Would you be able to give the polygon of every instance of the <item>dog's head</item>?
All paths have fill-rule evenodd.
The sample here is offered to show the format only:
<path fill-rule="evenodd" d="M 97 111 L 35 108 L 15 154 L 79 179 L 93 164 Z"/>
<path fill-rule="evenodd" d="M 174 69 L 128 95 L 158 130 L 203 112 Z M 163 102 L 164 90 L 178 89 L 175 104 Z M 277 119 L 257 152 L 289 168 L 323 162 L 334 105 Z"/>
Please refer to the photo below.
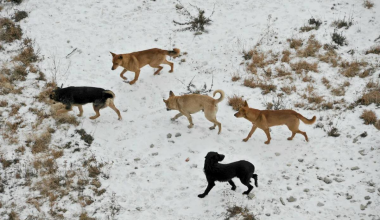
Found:
<path fill-rule="evenodd" d="M 59 90 L 62 88 L 56 87 L 56 89 L 55 89 L 50 93 L 49 98 L 55 101 L 59 101 Z"/>
<path fill-rule="evenodd" d="M 112 57 L 112 62 L 113 64 L 111 70 L 115 70 L 117 67 L 122 65 L 122 59 L 123 59 L 122 55 L 114 54 L 115 53 L 110 52 L 113 58 Z"/>
<path fill-rule="evenodd" d="M 168 111 L 173 110 L 177 110 L 177 106 L 178 108 L 176 101 L 174 93 L 171 91 L 170 90 L 169 97 L 167 100 L 163 99 L 164 102 L 166 106 L 167 110 Z"/>
<path fill-rule="evenodd" d="M 221 162 L 224 158 L 225 156 L 221 154 L 219 154 L 216 152 L 208 152 L 208 153 L 205 158 L 207 159 L 204 159 L 210 163 L 214 163 Z"/>
<path fill-rule="evenodd" d="M 249 107 L 247 102 L 246 100 L 243 106 L 243 107 L 240 108 L 238 112 L 233 115 L 238 118 L 243 117 L 245 118 L 248 110 L 249 110 Z"/>

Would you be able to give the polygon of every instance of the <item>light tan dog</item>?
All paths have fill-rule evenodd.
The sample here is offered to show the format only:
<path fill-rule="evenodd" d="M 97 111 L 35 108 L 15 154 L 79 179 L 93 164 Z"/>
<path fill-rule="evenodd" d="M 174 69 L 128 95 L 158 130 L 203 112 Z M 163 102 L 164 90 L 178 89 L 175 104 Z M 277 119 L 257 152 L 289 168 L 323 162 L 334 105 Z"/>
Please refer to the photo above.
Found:
<path fill-rule="evenodd" d="M 128 79 L 122 75 L 128 70 L 134 72 L 135 72 L 135 78 L 128 84 L 134 84 L 138 80 L 141 68 L 148 64 L 154 68 L 158 68 L 154 75 L 158 74 L 163 68 L 160 64 L 165 64 L 170 65 L 171 69 L 169 72 L 173 72 L 173 63 L 166 60 L 166 56 L 176 57 L 179 56 L 180 52 L 179 48 L 174 48 L 173 51 L 163 50 L 157 48 L 141 51 L 125 54 L 115 54 L 110 52 L 113 57 L 113 65 L 111 69 L 114 70 L 119 66 L 123 67 L 124 69 L 119 76 L 125 80 Z"/>
<path fill-rule="evenodd" d="M 299 120 L 306 124 L 313 124 L 316 119 L 316 115 L 311 119 L 306 118 L 300 114 L 292 110 L 261 110 L 249 108 L 248 104 L 246 100 L 244 105 L 239 111 L 233 115 L 238 118 L 243 117 L 253 123 L 252 128 L 248 135 L 243 141 L 246 142 L 252 135 L 257 128 L 262 129 L 265 133 L 268 139 L 264 144 L 269 144 L 271 139 L 269 128 L 273 126 L 286 125 L 292 133 L 292 136 L 287 139 L 292 140 L 296 133 L 301 133 L 305 138 L 308 142 L 308 135 L 304 132 L 299 130 Z"/>
<path fill-rule="evenodd" d="M 210 122 L 214 123 L 214 126 L 210 127 L 210 130 L 214 129 L 217 125 L 219 129 L 218 135 L 221 131 L 221 123 L 217 121 L 216 116 L 218 109 L 217 104 L 223 100 L 225 96 L 224 92 L 221 90 L 216 90 L 213 94 L 214 98 L 216 93 L 220 93 L 220 99 L 215 99 L 206 95 L 194 94 L 185 95 L 179 96 L 175 96 L 173 92 L 170 91 L 168 100 L 163 100 L 165 103 L 168 111 L 171 110 L 177 110 L 181 112 L 171 119 L 173 121 L 183 115 L 186 116 L 190 124 L 187 128 L 192 128 L 194 124 L 193 124 L 191 115 L 202 110 L 204 111 L 205 116 Z"/>

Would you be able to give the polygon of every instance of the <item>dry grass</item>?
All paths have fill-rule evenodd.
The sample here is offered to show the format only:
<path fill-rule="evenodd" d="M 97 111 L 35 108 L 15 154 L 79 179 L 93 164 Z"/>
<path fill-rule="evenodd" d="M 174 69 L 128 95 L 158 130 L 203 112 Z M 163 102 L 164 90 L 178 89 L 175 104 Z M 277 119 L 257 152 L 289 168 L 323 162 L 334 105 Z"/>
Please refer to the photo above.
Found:
<path fill-rule="evenodd" d="M 247 66 L 247 70 L 252 73 L 255 74 L 257 74 L 257 69 L 260 68 L 264 69 L 267 66 L 273 64 L 277 62 L 279 58 L 278 59 L 278 54 L 275 54 L 271 51 L 266 52 L 257 50 L 258 49 L 252 49 L 249 54 L 252 54 L 252 59 L 251 57 L 252 62 Z"/>
<path fill-rule="evenodd" d="M 79 215 L 79 220 L 95 220 L 95 218 L 92 218 L 88 216 L 87 212 L 82 212 L 80 216 Z"/>
<path fill-rule="evenodd" d="M 379 131 L 380 129 L 380 120 L 377 120 L 377 121 L 374 125 Z"/>
<path fill-rule="evenodd" d="M 361 98 L 358 101 L 359 104 L 365 105 L 369 105 L 373 103 L 377 105 L 378 107 L 380 104 L 380 90 L 375 90 L 363 94 Z"/>
<path fill-rule="evenodd" d="M 380 45 L 375 45 L 377 46 L 372 46 L 370 49 L 365 52 L 366 56 L 368 54 L 372 54 L 370 53 L 380 55 Z"/>
<path fill-rule="evenodd" d="M 374 5 L 374 3 L 373 2 L 369 0 L 365 0 L 363 3 L 363 6 L 368 9 L 371 9 Z"/>
<path fill-rule="evenodd" d="M 18 65 L 13 68 L 12 73 L 10 79 L 11 82 L 16 81 L 25 81 L 26 79 L 27 74 L 28 76 L 28 72 L 25 65 Z"/>
<path fill-rule="evenodd" d="M 34 135 L 32 137 L 32 141 L 34 142 L 32 146 L 32 153 L 34 154 L 43 152 L 47 150 L 49 146 L 51 139 L 51 132 L 50 134 L 47 130 L 38 136 Z"/>
<path fill-rule="evenodd" d="M 366 67 L 368 64 L 367 62 L 361 61 L 352 61 L 354 62 L 343 61 L 342 63 L 341 61 L 340 67 L 342 68 L 339 73 L 347 77 L 354 77 L 360 74 L 362 67 Z"/>
<path fill-rule="evenodd" d="M 321 61 L 326 63 L 330 63 L 333 67 L 337 67 L 338 66 L 338 62 L 341 58 L 337 53 L 333 47 L 331 47 L 324 45 L 324 49 L 327 51 L 323 54 L 319 54 L 318 59 Z"/>
<path fill-rule="evenodd" d="M 247 207 L 243 208 L 239 206 L 233 205 L 235 206 L 229 207 L 227 209 L 225 220 L 236 219 L 250 220 L 254 220 L 256 219 L 254 215 L 250 213 L 249 209 Z M 240 217 L 242 218 L 237 218 Z"/>
<path fill-rule="evenodd" d="M 323 77 L 322 80 L 322 82 L 326 87 L 328 89 L 331 87 L 330 82 L 327 78 Z"/>
<path fill-rule="evenodd" d="M 351 25 L 352 27 L 353 21 L 352 17 L 350 17 L 346 20 L 345 16 L 343 19 L 339 19 L 335 21 L 331 24 L 332 26 L 337 28 L 339 29 L 345 27 L 347 30 Z"/>
<path fill-rule="evenodd" d="M 37 97 L 36 97 L 39 102 L 43 102 L 48 104 L 52 104 L 53 102 L 49 97 L 52 92 L 57 86 L 55 82 L 48 82 L 44 87 Z"/>
<path fill-rule="evenodd" d="M 375 82 L 372 80 L 371 80 L 366 84 L 366 88 L 370 89 L 374 89 L 379 88 L 380 90 L 380 86 L 379 81 Z"/>
<path fill-rule="evenodd" d="M 23 63 L 25 65 L 23 66 L 28 66 L 32 63 L 37 62 L 39 59 L 38 52 L 36 53 L 32 45 L 31 44 L 22 50 L 20 54 L 13 58 L 14 61 L 19 61 Z"/>
<path fill-rule="evenodd" d="M 281 67 L 276 67 L 275 70 L 277 72 L 277 76 L 280 77 L 288 76 L 292 74 L 291 72 L 292 71 L 288 69 L 283 65 L 279 66 Z"/>
<path fill-rule="evenodd" d="M 0 107 L 7 107 L 8 105 L 8 101 L 4 100 L 1 100 L 0 103 Z"/>
<path fill-rule="evenodd" d="M 292 39 L 287 39 L 287 42 L 289 42 L 289 46 L 290 48 L 298 50 L 298 48 L 302 46 L 303 45 L 303 41 L 300 39 L 290 38 Z"/>
<path fill-rule="evenodd" d="M 319 51 L 319 49 L 323 46 L 319 43 L 320 42 L 316 40 L 314 35 L 311 35 L 308 40 L 305 48 L 301 49 L 301 48 L 297 50 L 297 56 L 302 57 L 316 57 L 316 56 Z"/>
<path fill-rule="evenodd" d="M 262 94 L 267 94 L 273 91 L 274 92 L 276 91 L 277 87 L 276 85 L 268 83 L 268 82 L 263 80 L 257 79 L 253 77 L 247 77 L 249 78 L 245 78 L 244 81 L 243 85 L 247 87 L 254 88 L 261 88 L 262 90 Z"/>
<path fill-rule="evenodd" d="M 338 88 L 333 88 L 331 91 L 331 93 L 335 96 L 343 96 L 345 95 L 345 91 L 343 87 L 336 87 Z"/>
<path fill-rule="evenodd" d="M 52 116 L 55 120 L 57 125 L 66 124 L 70 124 L 76 126 L 78 126 L 80 123 L 75 116 L 70 114 L 71 113 L 57 114 L 57 112 L 58 110 L 66 108 L 65 107 L 64 105 L 60 103 L 56 103 L 56 104 L 51 105 L 51 110 Z"/>
<path fill-rule="evenodd" d="M 233 97 L 228 97 L 228 105 L 231 106 L 232 106 L 233 110 L 238 111 L 239 111 L 239 109 L 243 106 L 245 101 L 242 96 L 239 96 L 235 94 L 235 95 L 231 96 Z"/>
<path fill-rule="evenodd" d="M 306 61 L 298 61 L 300 62 L 292 63 L 290 65 L 291 67 L 293 71 L 294 71 L 298 74 L 305 73 L 307 73 L 311 71 L 318 73 L 318 64 L 317 62 L 313 63 L 309 63 Z"/>
<path fill-rule="evenodd" d="M 22 36 L 22 31 L 19 25 L 17 25 L 11 20 L 7 18 L 1 18 L 0 21 L 0 41 L 4 41 L 8 43 L 12 42 L 16 40 L 20 40 Z"/>
<path fill-rule="evenodd" d="M 241 79 L 241 78 L 240 74 L 236 73 L 235 73 L 231 76 L 231 80 L 234 82 L 235 82 Z"/>
<path fill-rule="evenodd" d="M 377 122 L 377 118 L 376 113 L 371 110 L 364 110 L 361 116 L 359 117 L 362 119 L 363 119 L 365 124 L 367 125 L 371 124 L 375 124 Z"/>
<path fill-rule="evenodd" d="M 283 55 L 281 59 L 281 62 L 289 63 L 290 61 L 290 54 L 291 54 L 289 50 L 284 50 L 283 52 L 282 50 L 282 55 Z"/>
<path fill-rule="evenodd" d="M 18 22 L 28 17 L 28 13 L 25 11 L 18 11 L 14 14 L 13 19 L 17 22 Z"/>
<path fill-rule="evenodd" d="M 323 96 L 321 96 L 314 94 L 312 94 L 308 96 L 305 98 L 309 101 L 307 102 L 311 104 L 313 103 L 317 104 L 321 104 L 324 100 Z"/>
<path fill-rule="evenodd" d="M 282 91 L 288 95 L 289 95 L 297 91 L 296 86 L 292 85 L 294 86 L 290 86 L 282 87 L 281 90 Z"/>

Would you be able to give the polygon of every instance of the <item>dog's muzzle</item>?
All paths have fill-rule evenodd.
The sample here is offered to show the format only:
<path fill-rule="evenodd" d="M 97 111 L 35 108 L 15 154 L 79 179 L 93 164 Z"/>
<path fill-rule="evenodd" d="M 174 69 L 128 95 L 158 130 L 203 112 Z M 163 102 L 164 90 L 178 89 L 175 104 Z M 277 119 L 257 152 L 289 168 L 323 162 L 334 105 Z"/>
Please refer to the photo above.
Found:
<path fill-rule="evenodd" d="M 239 113 L 235 113 L 234 116 L 237 117 L 237 114 Z"/>
<path fill-rule="evenodd" d="M 167 108 L 167 111 L 171 111 L 171 109 Z"/>

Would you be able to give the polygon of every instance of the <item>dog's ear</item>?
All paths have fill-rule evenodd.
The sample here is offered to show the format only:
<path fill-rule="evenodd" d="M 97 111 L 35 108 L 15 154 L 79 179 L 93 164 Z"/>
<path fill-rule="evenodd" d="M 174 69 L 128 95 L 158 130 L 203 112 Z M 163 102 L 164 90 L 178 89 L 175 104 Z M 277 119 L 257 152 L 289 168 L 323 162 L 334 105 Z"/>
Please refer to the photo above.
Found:
<path fill-rule="evenodd" d="M 246 100 L 243 107 L 249 107 L 247 102 Z"/>
<path fill-rule="evenodd" d="M 167 103 L 167 100 L 163 99 L 163 102 Z"/>
<path fill-rule="evenodd" d="M 116 55 L 117 54 L 115 54 L 111 52 L 110 52 L 113 57 Z"/>
<path fill-rule="evenodd" d="M 175 96 L 173 92 L 171 90 L 169 94 L 170 97 Z"/>
<path fill-rule="evenodd" d="M 225 156 L 221 154 L 220 155 L 219 153 L 218 158 L 219 156 L 218 161 L 222 161 L 223 160 Z"/>

